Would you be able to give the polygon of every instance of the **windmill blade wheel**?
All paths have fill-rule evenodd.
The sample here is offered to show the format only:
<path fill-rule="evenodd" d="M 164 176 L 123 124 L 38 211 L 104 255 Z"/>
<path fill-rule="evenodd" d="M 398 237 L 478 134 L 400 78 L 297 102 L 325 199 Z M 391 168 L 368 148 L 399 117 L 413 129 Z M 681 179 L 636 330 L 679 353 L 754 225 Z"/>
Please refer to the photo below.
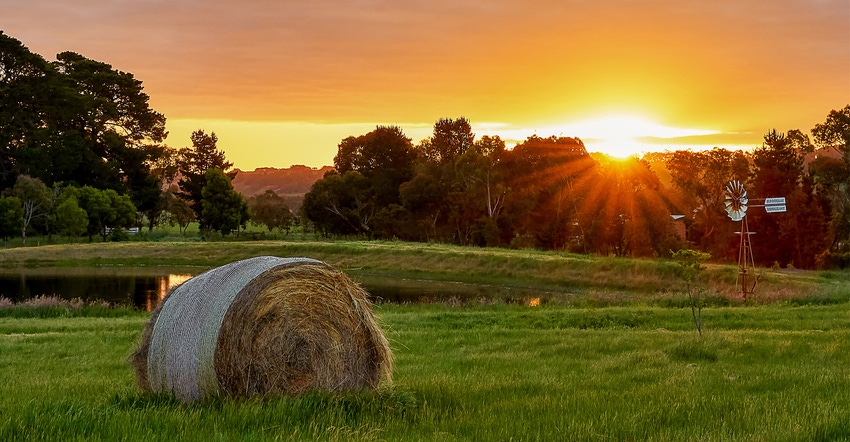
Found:
<path fill-rule="evenodd" d="M 728 215 L 733 221 L 741 221 L 746 215 L 748 204 L 747 192 L 742 183 L 737 180 L 731 180 L 726 186 L 724 192 L 724 205 Z"/>

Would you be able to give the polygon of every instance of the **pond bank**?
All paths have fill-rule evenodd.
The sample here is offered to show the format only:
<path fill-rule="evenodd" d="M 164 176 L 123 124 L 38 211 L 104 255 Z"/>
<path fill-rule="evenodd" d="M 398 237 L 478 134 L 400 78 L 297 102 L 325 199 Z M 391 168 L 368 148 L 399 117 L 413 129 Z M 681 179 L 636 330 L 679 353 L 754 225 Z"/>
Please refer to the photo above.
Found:
<path fill-rule="evenodd" d="M 223 241 L 219 242 L 144 242 L 100 243 L 13 248 L 0 250 L 0 266 L 5 268 L 86 267 L 118 267 L 195 266 L 206 269 L 254 256 L 267 255 L 287 257 L 303 256 L 319 259 L 343 270 L 354 278 L 369 277 L 466 283 L 498 287 L 531 289 L 544 292 L 568 293 L 615 302 L 626 300 L 647 300 L 677 296 L 684 293 L 683 273 L 674 261 L 659 259 L 631 259 L 528 250 L 459 247 L 450 245 L 376 241 Z M 761 279 L 753 302 L 772 302 L 801 297 L 850 298 L 850 272 L 816 271 L 790 273 L 758 268 Z M 707 288 L 706 296 L 735 300 L 737 269 L 734 265 L 710 264 L 703 273 L 701 284 Z"/>

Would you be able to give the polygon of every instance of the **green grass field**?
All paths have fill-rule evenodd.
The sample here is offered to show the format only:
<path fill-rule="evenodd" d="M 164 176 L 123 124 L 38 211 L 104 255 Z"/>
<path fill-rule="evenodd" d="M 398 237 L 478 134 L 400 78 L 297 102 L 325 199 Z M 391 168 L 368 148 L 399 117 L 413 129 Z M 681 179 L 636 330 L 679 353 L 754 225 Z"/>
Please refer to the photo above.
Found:
<path fill-rule="evenodd" d="M 144 396 L 136 390 L 131 369 L 125 361 L 137 341 L 148 314 L 124 310 L 118 317 L 100 317 L 97 309 L 90 311 L 95 317 L 0 318 L 0 440 L 417 440 L 434 441 L 497 440 L 816 441 L 850 440 L 850 304 L 799 306 L 777 303 L 769 305 L 708 308 L 704 311 L 705 333 L 701 340 L 694 333 L 689 310 L 636 305 L 593 308 L 547 305 L 536 307 L 503 304 L 453 307 L 438 304 L 376 307 L 395 353 L 395 383 L 372 393 L 275 398 L 238 402 L 219 400 L 186 406 L 164 396 Z"/>
<path fill-rule="evenodd" d="M 410 243 L 298 241 L 161 241 L 16 247 L 0 250 L 0 266 L 46 267 L 191 265 L 210 267 L 257 255 L 306 256 L 321 259 L 353 275 L 468 282 L 491 287 L 523 287 L 527 293 L 546 293 L 540 307 L 499 301 L 497 296 L 460 302 L 375 306 L 395 353 L 394 382 L 374 392 L 339 395 L 315 394 L 238 402 L 223 399 L 185 406 L 166 396 L 145 396 L 137 390 L 126 358 L 133 350 L 150 315 L 127 308 L 105 308 L 101 306 L 22 308 L 0 305 L 0 440 L 329 440 L 498 441 L 502 440 L 657 441 L 850 441 L 850 272 L 758 270 L 762 275 L 758 293 L 745 304 L 735 297 L 735 266 L 711 263 L 703 275 L 707 298 L 703 314 L 703 337 L 698 337 L 685 296 L 680 267 L 672 261 L 608 258 L 526 250 L 482 249 Z"/>

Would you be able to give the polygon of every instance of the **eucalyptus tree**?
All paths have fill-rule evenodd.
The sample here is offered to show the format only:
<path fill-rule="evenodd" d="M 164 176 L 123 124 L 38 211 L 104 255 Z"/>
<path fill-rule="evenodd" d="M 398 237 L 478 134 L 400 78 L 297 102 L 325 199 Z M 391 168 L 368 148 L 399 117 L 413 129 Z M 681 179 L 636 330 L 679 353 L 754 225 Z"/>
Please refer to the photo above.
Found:
<path fill-rule="evenodd" d="M 52 192 L 41 180 L 25 175 L 19 175 L 15 184 L 12 190 L 12 195 L 20 199 L 23 211 L 23 220 L 21 230 L 22 244 L 26 245 L 27 231 L 34 220 L 48 216 L 52 202 Z"/>
<path fill-rule="evenodd" d="M 473 147 L 475 135 L 472 131 L 470 121 L 463 117 L 457 119 L 441 118 L 435 123 L 432 136 L 420 143 L 420 148 L 427 160 L 434 163 L 442 165 L 453 165 L 456 159 L 461 156 Z"/>
<path fill-rule="evenodd" d="M 817 144 L 822 147 L 833 147 L 839 150 L 843 155 L 846 163 L 850 164 L 850 104 L 839 110 L 833 110 L 828 114 L 825 122 L 817 124 L 812 130 L 812 134 Z"/>
<path fill-rule="evenodd" d="M 417 152 L 409 139 L 398 126 L 377 126 L 375 130 L 363 135 L 347 137 L 340 142 L 334 161 L 335 172 L 328 173 L 320 180 L 314 183 L 310 191 L 306 194 L 301 211 L 323 234 L 364 235 L 383 237 L 389 233 L 375 230 L 373 221 L 375 216 L 386 221 L 401 205 L 400 186 L 412 178 Z M 380 223 L 385 226 L 390 224 Z"/>
<path fill-rule="evenodd" d="M 350 171 L 358 172 L 368 180 L 371 191 L 375 198 L 375 202 L 379 208 L 400 203 L 398 186 L 412 178 L 414 162 L 416 158 L 416 152 L 410 140 L 398 126 L 377 126 L 375 130 L 357 137 L 350 136 L 342 140 L 338 146 L 338 152 L 334 159 L 334 167 L 341 176 Z"/>
<path fill-rule="evenodd" d="M 582 141 L 577 138 L 552 136 L 546 138 L 533 135 L 517 145 L 502 159 L 507 178 L 506 185 L 513 190 L 507 197 L 502 215 L 504 224 L 511 231 L 510 238 L 527 238 L 533 240 L 531 245 L 548 249 L 560 249 L 566 247 L 572 238 L 576 236 L 575 230 L 581 230 L 583 221 L 581 200 L 592 194 L 590 181 L 597 164 L 589 155 Z"/>
<path fill-rule="evenodd" d="M 312 222 L 320 233 L 324 235 L 366 235 L 370 233 L 372 228 L 372 221 L 376 211 L 375 198 L 370 186 L 369 179 L 359 172 L 350 170 L 343 174 L 333 171 L 326 174 L 322 179 L 315 182 L 304 198 L 301 208 L 302 216 Z"/>

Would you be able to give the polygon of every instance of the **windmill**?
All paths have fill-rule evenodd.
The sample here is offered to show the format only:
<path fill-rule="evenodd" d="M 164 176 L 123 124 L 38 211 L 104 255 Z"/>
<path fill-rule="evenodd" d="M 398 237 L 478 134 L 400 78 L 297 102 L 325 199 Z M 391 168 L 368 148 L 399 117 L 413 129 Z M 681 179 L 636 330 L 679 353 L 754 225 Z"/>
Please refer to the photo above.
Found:
<path fill-rule="evenodd" d="M 742 183 L 737 180 L 732 180 L 725 186 L 724 195 L 725 210 L 732 221 L 741 221 L 741 230 L 737 233 L 741 236 L 740 241 L 738 257 L 739 275 L 735 285 L 740 281 L 741 292 L 746 303 L 748 293 L 753 293 L 759 278 L 754 276 L 751 282 L 748 282 L 748 275 L 754 274 L 755 267 L 752 247 L 751 236 L 756 233 L 749 230 L 746 214 L 749 207 L 763 207 L 767 213 L 777 213 L 786 211 L 785 198 L 781 197 L 766 198 L 762 200 L 755 200 L 763 203 L 750 206 L 747 192 Z"/>

